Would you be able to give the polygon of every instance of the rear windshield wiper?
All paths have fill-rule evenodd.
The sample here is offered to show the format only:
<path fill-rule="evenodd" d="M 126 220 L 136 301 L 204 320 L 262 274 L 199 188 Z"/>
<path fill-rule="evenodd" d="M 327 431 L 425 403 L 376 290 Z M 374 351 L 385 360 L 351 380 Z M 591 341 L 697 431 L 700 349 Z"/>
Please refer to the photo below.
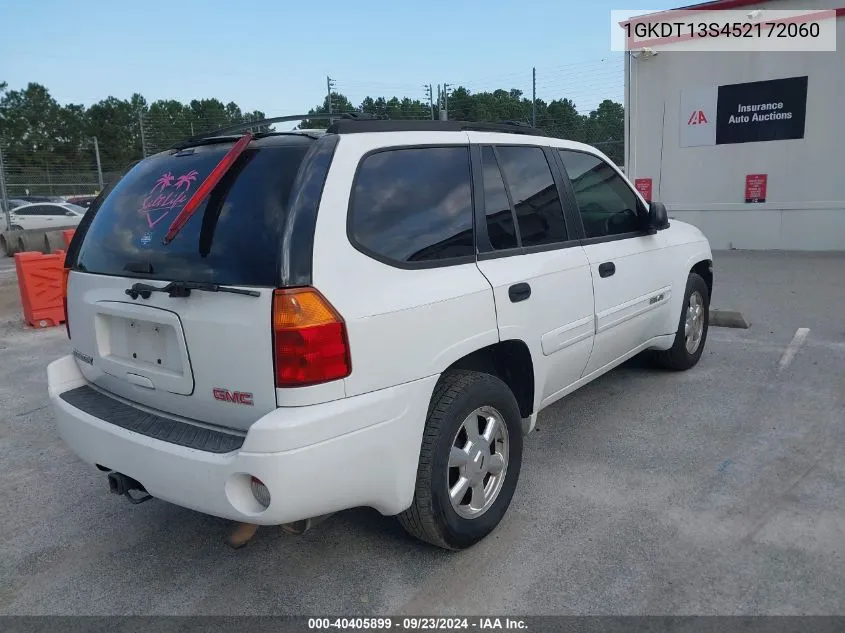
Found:
<path fill-rule="evenodd" d="M 136 283 L 124 292 L 133 299 L 137 299 L 139 296 L 144 299 L 149 299 L 153 291 L 166 293 L 171 297 L 186 297 L 190 296 L 192 290 L 212 292 L 220 292 L 250 296 L 255 297 L 261 297 L 261 292 L 254 290 L 247 290 L 234 287 L 208 283 L 175 281 L 161 287 L 158 287 L 143 283 Z"/>

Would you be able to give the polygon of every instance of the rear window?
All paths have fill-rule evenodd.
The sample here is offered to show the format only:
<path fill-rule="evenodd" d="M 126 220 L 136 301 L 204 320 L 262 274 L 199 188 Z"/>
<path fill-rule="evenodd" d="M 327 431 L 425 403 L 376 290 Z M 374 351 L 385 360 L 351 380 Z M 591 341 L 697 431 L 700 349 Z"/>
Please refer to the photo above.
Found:
<path fill-rule="evenodd" d="M 297 138 L 290 143 L 249 148 L 244 152 L 169 245 L 163 246 L 162 240 L 170 225 L 199 186 L 233 145 L 229 144 L 208 145 L 144 160 L 131 169 L 108 196 L 96 212 L 79 250 L 75 269 L 91 273 L 151 279 L 203 282 L 234 285 L 275 286 L 278 277 L 281 236 L 290 192 L 299 167 L 311 141 Z"/>

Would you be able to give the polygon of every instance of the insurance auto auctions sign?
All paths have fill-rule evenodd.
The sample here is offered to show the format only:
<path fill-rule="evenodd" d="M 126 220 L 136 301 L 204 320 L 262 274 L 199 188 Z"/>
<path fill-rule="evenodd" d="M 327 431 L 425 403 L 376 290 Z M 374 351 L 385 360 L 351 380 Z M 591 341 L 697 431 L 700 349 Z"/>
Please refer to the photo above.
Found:
<path fill-rule="evenodd" d="M 680 102 L 680 147 L 686 147 L 796 139 L 804 138 L 808 76 L 803 76 L 682 91 Z"/>

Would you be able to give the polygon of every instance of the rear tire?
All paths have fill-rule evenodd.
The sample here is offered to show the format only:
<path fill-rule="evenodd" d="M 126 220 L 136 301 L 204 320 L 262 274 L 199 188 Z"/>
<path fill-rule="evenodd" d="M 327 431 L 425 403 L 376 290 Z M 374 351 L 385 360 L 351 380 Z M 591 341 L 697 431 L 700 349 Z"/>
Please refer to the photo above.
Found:
<path fill-rule="evenodd" d="M 702 277 L 695 273 L 689 273 L 678 328 L 673 345 L 669 350 L 656 352 L 654 356 L 655 362 L 660 366 L 670 370 L 681 371 L 689 369 L 697 364 L 703 352 L 709 327 L 709 293 L 707 284 Z"/>
<path fill-rule="evenodd" d="M 498 378 L 485 373 L 461 370 L 445 373 L 437 383 L 430 404 L 421 447 L 414 498 L 411 507 L 397 517 L 407 532 L 421 540 L 445 549 L 460 550 L 474 545 L 495 529 L 508 509 L 518 481 L 521 466 L 523 439 L 519 407 L 509 387 Z"/>

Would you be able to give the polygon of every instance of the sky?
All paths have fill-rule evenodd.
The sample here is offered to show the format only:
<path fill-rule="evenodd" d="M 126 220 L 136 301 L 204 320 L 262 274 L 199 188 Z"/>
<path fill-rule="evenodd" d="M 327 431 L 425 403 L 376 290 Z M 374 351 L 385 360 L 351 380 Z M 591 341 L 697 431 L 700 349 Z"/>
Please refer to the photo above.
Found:
<path fill-rule="evenodd" d="M 92 104 L 111 95 L 123 99 L 138 91 L 148 100 L 210 98 L 236 102 L 244 111 L 261 110 L 270 116 L 303 113 L 323 102 L 328 75 L 336 82 L 334 90 L 348 96 L 356 106 L 364 96 L 403 96 L 425 99 L 425 84 L 463 85 L 474 92 L 499 88 L 519 88 L 530 97 L 532 66 L 537 68 L 537 96 L 546 100 L 571 97 L 580 111 L 589 111 L 605 98 L 623 100 L 623 54 L 610 51 L 610 10 L 630 10 L 634 14 L 677 7 L 679 2 L 651 1 L 642 5 L 605 0 L 587 2 L 491 0 L 431 0 L 406 2 L 329 0 L 295 3 L 284 0 L 205 0 L 146 0 L 129 2 L 97 0 L 0 0 L 0 82 L 7 81 L 10 89 L 21 89 L 29 82 L 43 83 L 60 103 Z"/>

